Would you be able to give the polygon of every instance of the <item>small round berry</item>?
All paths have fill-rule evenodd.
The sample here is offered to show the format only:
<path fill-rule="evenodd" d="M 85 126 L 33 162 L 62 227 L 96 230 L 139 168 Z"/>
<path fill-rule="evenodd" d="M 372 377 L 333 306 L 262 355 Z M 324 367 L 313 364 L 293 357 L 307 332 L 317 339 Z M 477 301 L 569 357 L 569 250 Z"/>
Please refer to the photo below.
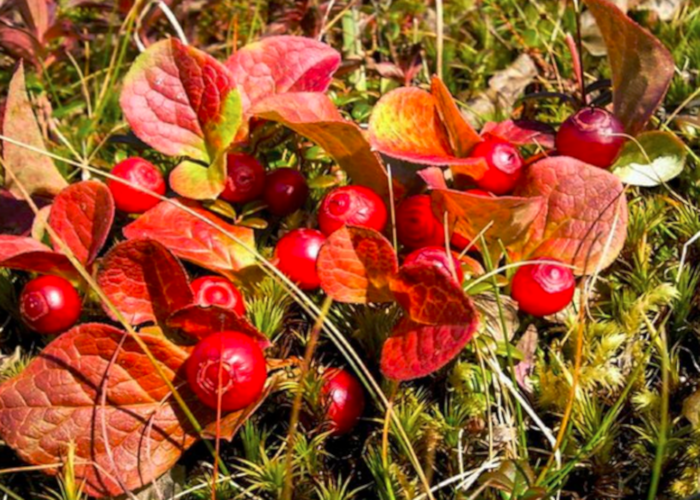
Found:
<path fill-rule="evenodd" d="M 111 174 L 125 180 L 131 184 L 154 192 L 162 197 L 166 191 L 166 185 L 162 173 L 151 163 L 139 157 L 131 157 L 121 162 L 114 167 Z M 117 180 L 109 179 L 107 184 L 112 194 L 117 208 L 122 211 L 135 214 L 144 213 L 158 204 L 160 200 L 154 196 L 139 190 Z"/>
<path fill-rule="evenodd" d="M 476 145 L 472 152 L 471 157 L 484 159 L 488 167 L 482 178 L 476 181 L 479 188 L 500 195 L 506 194 L 513 190 L 522 173 L 524 162 L 517 148 L 509 142 L 492 136 L 487 135 L 485 140 Z"/>
<path fill-rule="evenodd" d="M 431 197 L 427 195 L 417 195 L 406 198 L 398 206 L 396 212 L 396 225 L 398 241 L 411 250 L 427 246 L 444 246 L 445 237 L 443 225 L 433 213 L 431 206 Z"/>
<path fill-rule="evenodd" d="M 521 310 L 531 315 L 540 317 L 549 315 L 559 312 L 569 305 L 573 298 L 575 287 L 575 281 L 573 273 L 570 268 L 550 262 L 540 262 L 524 265 L 518 268 L 512 280 L 511 289 L 512 298 L 517 302 Z M 558 261 L 551 258 L 541 258 L 535 260 Z"/>
<path fill-rule="evenodd" d="M 21 293 L 19 298 L 20 316 L 28 327 L 41 334 L 57 334 L 67 330 L 73 326 L 79 318 L 81 313 L 81 299 L 75 288 L 64 278 L 48 275 L 36 278 L 28 282 Z"/>
<path fill-rule="evenodd" d="M 219 397 L 219 387 L 221 392 L 221 411 L 235 411 L 246 407 L 258 399 L 263 390 L 267 376 L 266 362 L 262 351 L 257 342 L 249 336 L 235 331 L 225 331 L 212 334 L 203 339 L 197 344 L 186 362 L 186 375 L 190 387 L 203 403 L 213 409 L 217 408 Z"/>
<path fill-rule="evenodd" d="M 450 244 L 455 248 L 461 252 L 468 247 L 473 251 L 479 250 L 474 246 L 473 247 L 471 240 L 455 232 L 453 232 L 450 240 Z M 476 196 L 489 197 L 494 198 L 496 197 L 493 193 L 479 189 L 469 189 L 464 192 Z"/>
<path fill-rule="evenodd" d="M 264 167 L 253 157 L 248 154 L 227 154 L 227 174 L 225 188 L 219 197 L 231 203 L 248 203 L 261 197 L 265 186 L 265 179 L 266 173 Z"/>
<path fill-rule="evenodd" d="M 279 168 L 268 173 L 266 179 L 263 197 L 269 211 L 273 214 L 279 216 L 285 216 L 290 214 L 301 208 L 308 197 L 309 189 L 304 176 L 298 171 L 291 168 Z"/>
<path fill-rule="evenodd" d="M 625 141 L 624 137 L 619 134 L 624 134 L 624 128 L 620 121 L 611 113 L 606 110 L 599 108 L 589 107 L 581 110 L 568 118 L 561 126 L 556 136 L 556 149 L 560 154 L 578 159 L 592 165 L 604 168 L 610 167 L 618 155 Z"/>
<path fill-rule="evenodd" d="M 334 189 L 326 195 L 321 204 L 318 217 L 319 227 L 324 234 L 328 236 L 345 225 L 355 226 L 372 229 L 380 232 L 384 230 L 388 216 L 386 207 L 383 201 L 375 191 L 363 186 L 345 186 Z"/>
<path fill-rule="evenodd" d="M 364 391 L 359 381 L 348 371 L 340 369 L 331 369 L 323 375 L 325 380 L 322 390 L 322 395 L 325 399 L 326 417 L 331 424 L 332 434 L 339 435 L 347 433 L 357 424 L 364 410 L 365 404 L 365 398 Z"/>
<path fill-rule="evenodd" d="M 461 284 L 464 278 L 464 274 L 457 256 L 451 252 L 452 264 L 449 263 L 446 251 L 444 247 L 429 246 L 421 248 L 410 253 L 404 260 L 404 265 L 408 265 L 418 263 L 426 263 L 440 267 L 446 270 L 450 276 L 453 276 L 452 265 L 457 276 L 457 282 Z"/>
<path fill-rule="evenodd" d="M 320 286 L 319 278 L 316 267 L 317 258 L 321 247 L 326 239 L 322 232 L 316 230 L 303 228 L 290 231 L 279 240 L 276 246 L 274 254 L 278 269 L 287 276 L 303 290 L 314 290 Z"/>
<path fill-rule="evenodd" d="M 194 296 L 194 302 L 200 306 L 207 307 L 213 305 L 232 310 L 240 316 L 245 315 L 246 308 L 243 296 L 237 287 L 227 279 L 220 276 L 204 276 L 196 279 L 191 282 L 191 286 Z"/>

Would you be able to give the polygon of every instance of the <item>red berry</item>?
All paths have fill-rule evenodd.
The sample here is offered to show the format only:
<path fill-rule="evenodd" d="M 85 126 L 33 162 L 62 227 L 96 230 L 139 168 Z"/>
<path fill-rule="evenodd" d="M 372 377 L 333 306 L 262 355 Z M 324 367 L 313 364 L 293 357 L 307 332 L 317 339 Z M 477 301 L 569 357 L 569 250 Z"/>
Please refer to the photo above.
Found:
<path fill-rule="evenodd" d="M 524 162 L 517 148 L 507 141 L 491 136 L 486 136 L 484 141 L 476 145 L 471 155 L 475 158 L 484 158 L 488 167 L 483 177 L 475 182 L 480 188 L 498 195 L 506 194 L 512 191 L 521 175 Z"/>
<path fill-rule="evenodd" d="M 519 267 L 513 278 L 511 286 L 512 298 L 518 303 L 521 310 L 534 316 L 544 316 L 556 313 L 564 309 L 572 300 L 574 294 L 575 284 L 574 275 L 570 268 L 548 262 L 525 264 Z M 536 260 L 556 261 L 556 259 L 548 258 L 542 258 Z"/>
<path fill-rule="evenodd" d="M 191 285 L 194 296 L 195 303 L 201 306 L 206 307 L 213 305 L 232 310 L 241 316 L 245 315 L 246 308 L 242 294 L 235 285 L 225 278 L 218 276 L 203 276 L 192 281 Z"/>
<path fill-rule="evenodd" d="M 114 167 L 111 174 L 125 180 L 134 185 L 154 192 L 162 196 L 166 193 L 166 185 L 162 173 L 151 163 L 139 157 L 132 157 L 121 162 Z M 120 210 L 129 213 L 143 213 L 158 204 L 160 200 L 156 197 L 134 188 L 127 184 L 110 179 L 108 185 L 114 199 L 116 207 Z"/>
<path fill-rule="evenodd" d="M 330 421 L 333 434 L 340 435 L 349 432 L 359 420 L 364 410 L 365 404 L 365 398 L 363 388 L 358 380 L 346 370 L 338 369 L 332 369 L 324 374 L 325 382 L 322 389 L 322 394 L 325 399 L 326 409 L 326 417 Z"/>
<path fill-rule="evenodd" d="M 460 251 L 462 251 L 468 247 L 471 247 L 472 250 L 477 250 L 477 248 L 471 245 L 471 240 L 455 232 L 453 232 L 450 240 L 450 244 L 454 247 Z M 465 191 L 466 193 L 477 196 L 489 197 L 494 198 L 495 196 L 493 193 L 479 189 L 470 189 Z"/>
<path fill-rule="evenodd" d="M 279 168 L 267 174 L 266 182 L 263 195 L 264 199 L 269 211 L 273 214 L 279 216 L 285 216 L 294 212 L 303 206 L 309 194 L 309 188 L 303 175 L 298 171 L 291 168 Z"/>
<path fill-rule="evenodd" d="M 320 249 L 326 239 L 320 231 L 302 228 L 290 231 L 279 240 L 276 246 L 274 254 L 278 269 L 287 276 L 303 290 L 312 290 L 319 287 L 320 283 L 316 267 L 316 263 Z"/>
<path fill-rule="evenodd" d="M 190 387 L 204 404 L 214 409 L 218 408 L 219 386 L 221 390 L 221 411 L 237 411 L 255 402 L 263 390 L 267 376 L 266 362 L 262 350 L 254 339 L 242 333 L 234 331 L 225 331 L 213 334 L 201 340 L 195 347 L 186 363 L 186 375 Z"/>
<path fill-rule="evenodd" d="M 23 321 L 34 331 L 44 334 L 58 334 L 71 328 L 77 321 L 81 313 L 81 300 L 77 290 L 64 278 L 46 275 L 29 281 L 21 293 L 19 299 L 20 314 Z"/>
<path fill-rule="evenodd" d="M 220 195 L 221 198 L 232 203 L 247 203 L 261 197 L 265 186 L 265 169 L 254 157 L 244 154 L 227 154 L 227 173 L 226 184 L 224 190 Z"/>
<path fill-rule="evenodd" d="M 386 207 L 379 195 L 369 188 L 361 186 L 346 186 L 334 189 L 326 195 L 321 204 L 319 211 L 318 220 L 321 231 L 328 236 L 345 225 L 350 225 L 373 229 L 381 232 L 385 228 L 388 216 Z"/>
<path fill-rule="evenodd" d="M 618 155 L 625 141 L 624 137 L 618 134 L 624 133 L 624 128 L 620 121 L 611 113 L 603 108 L 584 108 L 568 118 L 561 126 L 556 136 L 556 148 L 560 154 L 572 157 L 598 167 L 605 168 L 610 167 Z"/>
<path fill-rule="evenodd" d="M 444 246 L 445 237 L 443 225 L 433 213 L 431 206 L 431 197 L 427 195 L 416 195 L 405 199 L 398 205 L 396 213 L 396 220 L 397 236 L 400 243 L 411 249 L 415 249 L 427 246 Z"/>
<path fill-rule="evenodd" d="M 404 265 L 408 265 L 418 263 L 428 263 L 442 268 L 446 270 L 450 276 L 454 276 L 451 265 L 448 260 L 445 247 L 430 246 L 421 248 L 410 253 L 404 260 Z M 451 252 L 452 263 L 457 276 L 457 282 L 461 284 L 464 278 L 464 275 L 458 258 Z"/>

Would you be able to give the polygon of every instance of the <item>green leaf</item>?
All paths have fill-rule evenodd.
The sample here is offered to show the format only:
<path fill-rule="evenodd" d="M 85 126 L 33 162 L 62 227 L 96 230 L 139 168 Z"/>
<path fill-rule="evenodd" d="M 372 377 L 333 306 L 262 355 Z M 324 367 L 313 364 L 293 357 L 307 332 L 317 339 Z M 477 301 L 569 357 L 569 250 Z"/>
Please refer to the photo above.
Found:
<path fill-rule="evenodd" d="M 627 141 L 618 159 L 613 166 L 613 172 L 624 184 L 645 187 L 654 187 L 666 182 L 678 176 L 683 170 L 687 155 L 687 151 L 682 141 L 672 133 L 660 131 L 653 131 L 640 134 L 636 141 Z"/>

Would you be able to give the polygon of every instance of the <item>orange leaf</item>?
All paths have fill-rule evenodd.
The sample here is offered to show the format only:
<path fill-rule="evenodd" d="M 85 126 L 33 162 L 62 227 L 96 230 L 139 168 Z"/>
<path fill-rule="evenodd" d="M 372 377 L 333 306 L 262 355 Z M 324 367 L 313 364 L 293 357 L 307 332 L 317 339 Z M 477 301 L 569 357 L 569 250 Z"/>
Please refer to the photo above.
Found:
<path fill-rule="evenodd" d="M 437 110 L 442 122 L 445 126 L 452 149 L 457 157 L 463 158 L 468 156 L 476 144 L 482 141 L 481 137 L 465 119 L 455 103 L 454 99 L 445 85 L 439 77 L 433 76 L 431 83 L 431 89 L 432 95 L 435 101 Z"/>
<path fill-rule="evenodd" d="M 321 287 L 330 297 L 339 302 L 360 303 L 394 301 L 389 285 L 390 280 L 399 268 L 396 254 L 388 240 L 375 230 L 355 227 L 344 227 L 334 232 L 326 241 L 319 252 L 317 266 Z"/>

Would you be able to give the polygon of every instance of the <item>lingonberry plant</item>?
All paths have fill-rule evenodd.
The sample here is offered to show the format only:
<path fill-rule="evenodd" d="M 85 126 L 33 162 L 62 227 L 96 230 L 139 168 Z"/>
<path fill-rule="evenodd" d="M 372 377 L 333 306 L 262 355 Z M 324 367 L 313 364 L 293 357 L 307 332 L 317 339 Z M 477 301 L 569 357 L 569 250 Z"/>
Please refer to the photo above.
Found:
<path fill-rule="evenodd" d="M 610 61 L 611 93 L 603 81 L 588 86 L 574 39 L 569 42 L 573 77 L 549 44 L 546 58 L 532 48 L 539 100 L 526 94 L 511 118 L 475 129 L 450 91 L 479 105 L 482 70 L 470 72 L 468 87 L 450 37 L 436 37 L 435 51 L 396 51 L 405 36 L 403 25 L 387 44 L 384 20 L 341 5 L 299 5 L 262 30 L 241 26 L 226 7 L 207 1 L 207 18 L 222 28 L 202 38 L 191 18 L 176 38 L 161 38 L 142 2 L 120 2 L 128 16 L 122 29 L 101 30 L 125 35 L 111 56 L 68 66 L 50 38 L 60 9 L 51 2 L 18 2 L 30 30 L 19 29 L 0 8 L 0 46 L 11 40 L 38 69 L 26 83 L 23 63 L 13 72 L 4 109 L 0 217 L 0 305 L 12 312 L 3 330 L 0 360 L 0 438 L 34 469 L 49 472 L 96 498 L 143 494 L 164 497 L 160 478 L 191 448 L 183 462 L 195 497 L 206 485 L 205 497 L 336 498 L 547 498 L 595 481 L 590 475 L 609 470 L 616 485 L 633 483 L 618 472 L 655 442 L 659 453 L 630 477 L 651 476 L 650 491 L 657 493 L 662 469 L 689 459 L 670 460 L 669 364 L 685 355 L 667 350 L 667 323 L 676 296 L 693 296 L 694 277 L 648 292 L 645 286 L 665 275 L 637 263 L 651 259 L 660 222 L 643 214 L 647 201 L 627 205 L 626 185 L 657 186 L 678 175 L 687 146 L 669 132 L 682 109 L 666 114 L 663 131 L 648 129 L 674 74 L 673 60 L 662 44 L 606 0 L 583 0 L 599 27 Z M 614 442 L 602 440 L 615 416 L 638 408 L 645 414 L 614 432 L 642 429 L 645 445 L 620 461 Z M 86 93 L 84 104 L 53 86 L 52 70 L 69 66 L 72 87 Z M 4 376 L 5 355 L 16 347 L 33 354 L 26 367 Z M 582 300 L 595 304 L 551 328 L 572 299 L 579 279 Z M 157 2 L 162 16 L 171 21 L 187 11 L 189 2 Z M 514 104 L 497 90 L 495 77 L 483 97 L 500 95 L 493 111 L 508 115 Z M 628 358 L 641 352 L 655 363 L 659 349 L 658 368 L 633 372 Z M 365 28 L 339 51 L 318 40 L 341 41 L 359 21 Z M 550 43 L 576 19 L 579 15 L 561 17 Z M 623 251 L 630 220 L 630 233 L 643 243 Z M 411 34 L 424 32 L 416 14 L 410 15 Z M 362 47 L 364 31 L 371 32 L 373 53 Z M 587 369 L 589 359 L 604 359 L 605 369 Z M 665 376 L 644 392 L 640 380 Z M 625 352 L 625 359 L 607 362 L 608 351 Z M 307 31 L 310 37 L 273 35 L 285 31 Z M 425 79 L 424 67 L 450 76 Z M 553 95 L 564 99 L 567 108 L 546 101 Z M 97 60 L 112 60 L 108 68 L 91 68 Z M 239 48 L 237 40 L 267 35 Z M 133 38 L 141 53 L 128 58 Z M 641 342 L 624 344 L 620 331 Z M 81 45 L 90 43 L 93 33 L 81 33 Z M 479 478 L 479 491 L 463 491 Z M 25 327 L 52 337 L 29 336 Z M 580 90 L 562 98 L 560 88 Z M 635 405 L 622 406 L 635 390 Z"/>

